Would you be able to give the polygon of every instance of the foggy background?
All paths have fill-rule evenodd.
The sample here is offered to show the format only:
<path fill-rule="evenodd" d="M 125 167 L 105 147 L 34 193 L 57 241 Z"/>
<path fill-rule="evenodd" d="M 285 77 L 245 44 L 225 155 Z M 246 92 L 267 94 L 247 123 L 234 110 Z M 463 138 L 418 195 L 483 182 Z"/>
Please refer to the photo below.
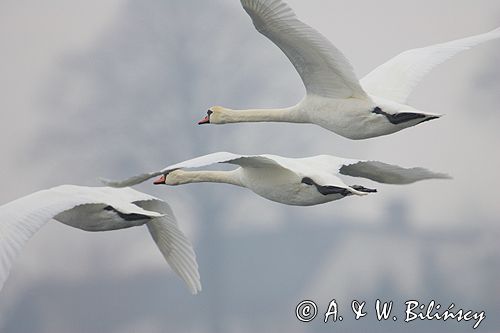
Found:
<path fill-rule="evenodd" d="M 445 308 L 452 302 L 459 308 L 487 312 L 478 332 L 500 331 L 500 250 L 499 157 L 500 40 L 492 41 L 460 54 L 432 71 L 411 94 L 410 104 L 423 111 L 446 114 L 443 118 L 389 136 L 353 142 L 313 125 L 263 123 L 203 126 L 195 124 L 212 104 L 236 108 L 289 106 L 301 100 L 304 91 L 298 75 L 281 51 L 256 31 L 237 0 L 154 0 L 24 1 L 4 0 L 0 2 L 0 137 L 2 204 L 35 191 L 62 184 L 99 186 L 98 176 L 118 179 L 215 151 L 249 154 L 270 153 L 294 157 L 328 154 L 351 158 L 374 159 L 407 167 L 420 166 L 452 175 L 455 179 L 425 181 L 407 186 L 389 186 L 356 179 L 356 183 L 379 189 L 377 194 L 311 207 L 292 207 L 270 202 L 245 189 L 219 184 L 198 184 L 172 188 L 154 187 L 148 182 L 136 188 L 169 201 L 196 250 L 203 287 L 201 294 L 193 298 L 167 265 L 144 227 L 106 233 L 88 233 L 54 222 L 47 224 L 28 244 L 14 264 L 10 276 L 0 294 L 0 332 L 245 332 L 268 331 L 305 332 L 375 332 L 420 331 L 469 332 L 474 322 L 403 322 L 404 300 L 415 299 L 427 303 L 433 298 Z M 346 54 L 360 77 L 402 51 L 485 32 L 500 26 L 500 3 L 496 0 L 466 1 L 447 0 L 435 1 L 288 0 L 300 18 L 321 32 Z M 303 299 L 316 300 L 321 312 L 313 323 L 303 324 L 294 317 L 295 306 Z M 375 299 L 393 300 L 398 321 L 376 322 L 373 307 Z M 344 322 L 324 324 L 321 317 L 333 297 L 339 302 Z M 349 308 L 352 299 L 367 300 L 368 317 L 356 322 Z"/>

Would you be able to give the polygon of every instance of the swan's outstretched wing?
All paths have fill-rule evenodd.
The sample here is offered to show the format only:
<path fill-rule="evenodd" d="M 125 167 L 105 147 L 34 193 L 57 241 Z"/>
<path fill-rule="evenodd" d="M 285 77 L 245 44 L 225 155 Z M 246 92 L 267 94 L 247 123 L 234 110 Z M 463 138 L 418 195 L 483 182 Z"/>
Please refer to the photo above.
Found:
<path fill-rule="evenodd" d="M 448 179 L 452 177 L 442 173 L 437 173 L 420 167 L 410 168 L 405 168 L 376 161 L 366 161 L 350 160 L 344 159 L 338 170 L 339 173 L 350 176 L 366 178 L 380 183 L 395 184 L 408 184 L 427 179 Z"/>
<path fill-rule="evenodd" d="M 361 87 L 348 60 L 331 42 L 318 32 L 309 26 L 298 20 L 293 11 L 287 4 L 280 0 L 241 0 L 243 7 L 250 16 L 257 30 L 268 38 L 282 50 L 294 66 L 302 79 L 308 94 L 334 98 L 344 98 L 355 97 L 365 99 L 369 99 Z"/>
<path fill-rule="evenodd" d="M 444 43 L 416 49 L 409 50 L 402 53 L 376 68 L 361 80 L 361 85 L 369 94 L 404 104 L 412 90 L 425 75 L 434 67 L 461 52 L 481 43 L 500 37 L 500 27 L 490 32 Z"/>
<path fill-rule="evenodd" d="M 117 211 L 124 214 L 139 214 L 151 217 L 158 217 L 162 215 L 155 212 L 149 212 L 129 202 L 119 202 L 120 198 L 133 196 L 137 200 L 147 200 L 153 197 L 130 189 L 92 188 L 67 185 L 63 185 L 51 189 L 39 191 L 1 206 L 0 207 L 0 290 L 7 278 L 13 261 L 24 245 L 40 227 L 59 214 L 82 205 L 97 204 L 103 204 L 111 206 Z"/>
<path fill-rule="evenodd" d="M 196 294 L 202 290 L 196 257 L 192 244 L 182 231 L 178 227 L 176 219 L 170 206 L 165 202 L 158 200 L 150 200 L 148 201 L 141 201 L 135 202 L 135 204 L 149 211 L 154 211 L 162 214 L 162 217 L 154 218 L 146 224 L 150 232 L 153 239 L 169 265 L 185 282 L 192 294 Z"/>
<path fill-rule="evenodd" d="M 107 186 L 116 187 L 126 187 L 138 184 L 155 177 L 169 172 L 177 169 L 188 168 L 194 168 L 201 167 L 224 162 L 241 157 L 241 155 L 236 155 L 231 153 L 225 152 L 218 152 L 202 156 L 192 159 L 188 160 L 169 166 L 158 171 L 155 171 L 131 177 L 127 179 L 120 181 L 115 181 L 101 178 L 101 182 Z"/>
<path fill-rule="evenodd" d="M 177 169 L 192 168 L 207 166 L 219 163 L 228 163 L 242 166 L 261 167 L 270 167 L 270 166 L 286 168 L 286 166 L 284 166 L 276 160 L 280 157 L 268 155 L 239 155 L 227 152 L 218 152 L 202 156 L 175 164 L 169 166 L 161 170 L 143 174 L 126 179 L 122 181 L 114 181 L 102 179 L 100 180 L 108 186 L 117 187 L 125 187 L 135 185 L 157 176 L 170 172 Z"/>

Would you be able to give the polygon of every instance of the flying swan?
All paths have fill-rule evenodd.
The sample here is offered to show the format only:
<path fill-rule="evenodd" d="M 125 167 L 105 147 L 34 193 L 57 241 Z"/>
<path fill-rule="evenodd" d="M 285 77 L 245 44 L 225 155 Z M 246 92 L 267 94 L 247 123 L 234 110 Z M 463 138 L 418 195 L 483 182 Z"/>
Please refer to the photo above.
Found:
<path fill-rule="evenodd" d="M 39 228 L 52 219 L 73 227 L 87 231 L 106 231 L 146 225 L 159 249 L 172 269 L 182 278 L 192 294 L 198 293 L 201 289 L 200 277 L 194 251 L 190 242 L 178 227 L 175 217 L 170 207 L 166 202 L 154 197 L 129 188 L 118 189 L 106 187 L 86 187 L 70 185 L 64 185 L 39 191 L 6 204 L 0 207 L 0 291 L 8 276 L 13 261 L 27 241 Z"/>
<path fill-rule="evenodd" d="M 322 155 L 304 158 L 287 158 L 274 155 L 238 155 L 226 152 L 218 152 L 199 157 L 169 166 L 161 170 L 137 176 L 121 181 L 102 180 L 107 186 L 122 187 L 134 185 L 157 176 L 162 176 L 153 183 L 156 184 L 177 185 L 189 183 L 207 182 L 224 183 L 245 187 L 264 198 L 277 202 L 289 205 L 307 206 L 325 203 L 353 195 L 365 195 L 377 190 L 357 185 L 347 185 L 336 175 L 341 174 L 350 176 L 367 178 L 377 182 L 391 184 L 408 184 L 425 179 L 442 178 L 451 178 L 445 174 L 437 173 L 421 168 L 412 168 L 408 169 L 375 161 L 369 161 L 346 159 L 328 155 Z M 186 171 L 182 169 L 205 167 L 216 163 L 227 163 L 239 166 L 236 170 L 229 171 Z"/>
<path fill-rule="evenodd" d="M 406 104 L 408 96 L 421 79 L 434 67 L 455 55 L 476 45 L 500 37 L 500 28 L 486 33 L 449 42 L 406 51 L 378 67 L 359 81 L 346 57 L 328 40 L 318 32 L 298 19 L 291 8 L 282 0 L 241 0 L 241 4 L 251 18 L 256 29 L 280 48 L 292 63 L 302 80 L 306 90 L 306 97 L 296 105 L 288 108 L 235 110 L 218 106 L 211 107 L 203 119 L 197 124 L 220 124 L 242 122 L 274 122 L 313 123 L 347 138 L 357 140 L 386 135 L 440 117 L 440 115 L 421 112 Z"/>

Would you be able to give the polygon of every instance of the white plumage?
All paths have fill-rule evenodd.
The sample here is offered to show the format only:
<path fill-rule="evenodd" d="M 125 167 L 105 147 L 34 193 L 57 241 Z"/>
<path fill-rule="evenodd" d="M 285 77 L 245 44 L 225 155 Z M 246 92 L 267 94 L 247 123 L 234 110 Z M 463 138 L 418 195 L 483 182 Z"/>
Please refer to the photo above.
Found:
<path fill-rule="evenodd" d="M 243 7 L 250 16 L 257 30 L 271 40 L 285 53 L 300 75 L 309 94 L 333 98 L 346 98 L 353 97 L 368 99 L 366 94 L 361 87 L 347 58 L 331 43 L 322 35 L 309 26 L 298 20 L 293 11 L 287 4 L 280 0 L 271 0 L 267 1 L 257 0 L 241 0 Z"/>
<path fill-rule="evenodd" d="M 168 263 L 172 268 L 184 281 L 191 292 L 195 294 L 201 290 L 200 278 L 195 254 L 190 242 L 178 227 L 174 214 L 167 203 L 154 197 L 129 188 L 118 189 L 106 187 L 88 187 L 69 185 L 63 185 L 46 190 L 39 191 L 6 204 L 0 207 L 0 289 L 2 288 L 8 276 L 13 261 L 22 248 L 38 229 L 52 219 L 76 228 L 88 231 L 104 231 L 122 229 L 146 224 L 155 242 Z"/>
<path fill-rule="evenodd" d="M 420 111 L 406 104 L 406 99 L 416 85 L 432 68 L 453 56 L 478 44 L 500 37 L 500 28 L 483 34 L 432 46 L 406 51 L 375 69 L 359 82 L 348 60 L 331 42 L 318 32 L 298 19 L 291 8 L 281 0 L 241 0 L 241 4 L 251 18 L 256 29 L 268 38 L 282 50 L 300 75 L 306 90 L 306 97 L 296 105 L 288 108 L 235 110 L 218 106 L 211 107 L 207 115 L 199 124 L 213 123 L 218 124 L 241 122 L 280 122 L 313 123 L 350 139 L 364 139 L 389 134 L 440 117 L 440 115 Z"/>
<path fill-rule="evenodd" d="M 500 38 L 500 27 L 495 30 L 482 34 L 435 45 L 405 51 L 376 68 L 368 74 L 361 80 L 361 84 L 366 91 L 373 95 L 404 104 L 411 92 L 425 75 L 431 71 L 436 66 L 451 58 L 461 52 L 469 49 L 477 45 L 495 38 Z"/>
<path fill-rule="evenodd" d="M 405 168 L 380 162 L 346 159 L 328 155 L 322 155 L 304 158 L 289 158 L 273 155 L 241 155 L 225 152 L 218 152 L 171 165 L 161 170 L 140 175 L 121 181 L 115 181 L 103 180 L 107 185 L 115 187 L 131 186 L 160 175 L 163 176 L 154 184 L 178 185 L 187 183 L 206 182 L 226 183 L 248 188 L 257 194 L 267 199 L 285 204 L 305 206 L 314 205 L 340 199 L 350 195 L 364 195 L 377 191 L 357 185 L 348 186 L 337 176 L 341 174 L 356 177 L 367 178 L 381 183 L 396 184 L 407 184 L 426 179 L 439 178 L 450 178 L 446 175 L 421 168 Z M 216 163 L 227 163 L 239 166 L 236 170 L 229 171 L 186 171 L 182 169 L 198 168 Z"/>

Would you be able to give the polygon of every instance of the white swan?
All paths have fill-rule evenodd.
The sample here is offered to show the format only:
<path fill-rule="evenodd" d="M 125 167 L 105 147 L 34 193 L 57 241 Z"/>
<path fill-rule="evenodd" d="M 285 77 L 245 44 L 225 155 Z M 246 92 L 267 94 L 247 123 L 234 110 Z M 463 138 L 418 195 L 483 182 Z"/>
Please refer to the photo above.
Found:
<path fill-rule="evenodd" d="M 24 245 L 40 227 L 52 219 L 76 228 L 88 231 L 105 231 L 140 226 L 146 224 L 156 244 L 170 266 L 185 282 L 191 293 L 195 294 L 201 291 L 200 277 L 194 251 L 190 242 L 178 227 L 174 214 L 166 202 L 151 196 L 129 188 L 117 189 L 106 187 L 95 188 L 69 185 L 63 185 L 46 190 L 39 191 L 6 204 L 0 207 L 0 291 L 7 278 L 13 261 Z"/>
<path fill-rule="evenodd" d="M 313 123 L 350 139 L 363 139 L 390 134 L 411 126 L 440 117 L 440 115 L 421 112 L 406 104 L 407 97 L 416 85 L 432 68 L 462 51 L 486 41 L 500 37 L 500 27 L 490 32 L 437 45 L 406 51 L 378 67 L 359 82 L 349 62 L 341 52 L 321 34 L 299 20 L 289 6 L 281 0 L 241 0 L 243 7 L 250 16 L 257 30 L 267 37 L 283 51 L 299 73 L 307 92 L 305 98 L 295 106 L 281 109 L 259 109 L 237 110 L 216 106 L 209 109 L 206 116 L 197 124 L 220 124 L 240 122 L 278 122 Z"/>
<path fill-rule="evenodd" d="M 123 181 L 115 181 L 103 180 L 107 185 L 117 187 L 129 186 L 140 183 L 151 178 L 162 175 L 154 184 L 178 185 L 187 183 L 206 182 L 226 183 L 248 188 L 257 194 L 267 199 L 281 203 L 291 205 L 307 206 L 325 203 L 352 195 L 365 195 L 376 190 L 357 185 L 350 186 L 345 184 L 337 175 L 342 174 L 355 177 L 364 177 L 381 183 L 396 184 L 407 184 L 426 179 L 439 178 L 451 178 L 444 174 L 432 172 L 422 168 L 412 168 L 408 169 L 375 161 L 367 161 L 348 159 L 327 155 L 322 155 L 305 158 L 288 158 L 272 155 L 240 155 L 224 152 L 218 152 L 189 160 L 169 166 L 161 170 L 133 177 Z M 237 169 L 230 171 L 185 171 L 180 169 L 202 167 L 216 163 L 226 163 L 238 165 Z"/>

